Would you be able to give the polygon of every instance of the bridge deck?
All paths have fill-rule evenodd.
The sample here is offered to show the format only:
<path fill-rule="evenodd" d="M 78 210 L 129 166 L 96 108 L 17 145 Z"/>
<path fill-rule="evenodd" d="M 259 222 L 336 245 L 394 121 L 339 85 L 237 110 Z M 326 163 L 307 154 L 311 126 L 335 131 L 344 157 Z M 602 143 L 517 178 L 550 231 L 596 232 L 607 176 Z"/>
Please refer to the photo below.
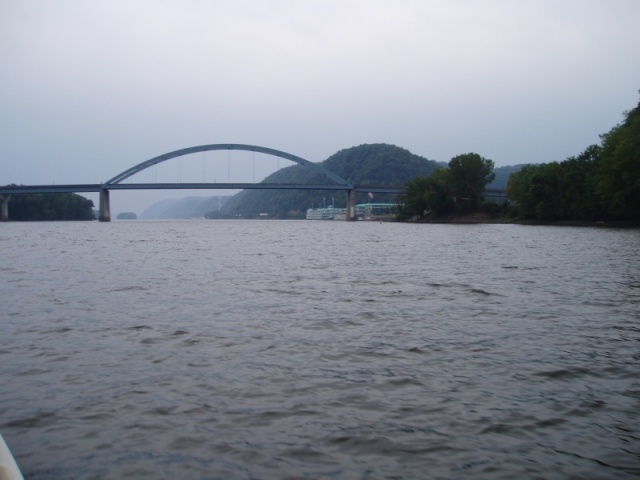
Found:
<path fill-rule="evenodd" d="M 0 186 L 0 194 L 59 193 L 75 193 L 98 192 L 102 190 L 194 190 L 198 189 L 211 190 L 229 189 L 234 190 L 257 189 L 288 189 L 311 190 L 330 190 L 345 191 L 352 190 L 362 192 L 400 194 L 404 192 L 404 187 L 364 185 L 309 184 L 258 183 L 125 183 L 117 184 L 78 184 L 56 185 L 34 185 Z"/>

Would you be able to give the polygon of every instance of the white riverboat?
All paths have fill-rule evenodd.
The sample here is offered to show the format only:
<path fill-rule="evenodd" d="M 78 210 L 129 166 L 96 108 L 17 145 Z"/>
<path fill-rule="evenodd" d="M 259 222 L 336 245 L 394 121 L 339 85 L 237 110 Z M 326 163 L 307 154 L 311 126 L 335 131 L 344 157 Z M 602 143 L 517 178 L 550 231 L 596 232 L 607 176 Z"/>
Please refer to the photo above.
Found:
<path fill-rule="evenodd" d="M 356 218 L 359 220 L 387 220 L 394 219 L 398 210 L 398 204 L 394 203 L 368 203 L 356 205 Z M 323 208 L 311 208 L 306 211 L 306 220 L 346 220 L 347 208 L 337 208 L 330 206 Z"/>
<path fill-rule="evenodd" d="M 312 208 L 307 210 L 306 215 L 306 220 L 333 220 L 342 215 L 343 217 L 346 216 L 346 208 L 336 208 L 331 206 L 324 208 Z"/>

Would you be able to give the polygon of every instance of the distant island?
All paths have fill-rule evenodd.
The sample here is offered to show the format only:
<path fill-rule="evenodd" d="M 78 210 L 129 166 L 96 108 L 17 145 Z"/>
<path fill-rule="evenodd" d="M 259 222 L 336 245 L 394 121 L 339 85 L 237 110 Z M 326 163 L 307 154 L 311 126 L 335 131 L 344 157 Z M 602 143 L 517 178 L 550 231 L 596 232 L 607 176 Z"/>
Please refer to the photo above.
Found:
<path fill-rule="evenodd" d="M 119 220 L 135 220 L 137 219 L 137 215 L 133 212 L 123 212 L 118 214 L 116 218 Z"/>

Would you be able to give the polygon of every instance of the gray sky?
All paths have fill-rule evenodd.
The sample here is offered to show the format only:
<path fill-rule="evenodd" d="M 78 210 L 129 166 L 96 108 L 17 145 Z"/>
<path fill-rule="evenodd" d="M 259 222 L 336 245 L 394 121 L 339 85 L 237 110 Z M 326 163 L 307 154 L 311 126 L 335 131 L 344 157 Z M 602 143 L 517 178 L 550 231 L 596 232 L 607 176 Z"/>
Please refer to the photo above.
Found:
<path fill-rule="evenodd" d="M 3 184 L 99 183 L 151 157 L 185 147 L 213 143 L 247 143 L 278 149 L 318 162 L 342 149 L 365 143 L 391 143 L 438 162 L 471 150 L 494 160 L 497 166 L 555 161 L 577 154 L 622 120 L 622 112 L 637 105 L 640 74 L 640 0 L 209 0 L 0 0 L 0 161 Z M 209 152 L 176 159 L 132 179 L 138 181 L 258 181 L 271 172 L 290 163 L 270 157 Z M 185 197 L 186 192 L 112 193 L 112 211 L 141 210 L 161 197 Z"/>

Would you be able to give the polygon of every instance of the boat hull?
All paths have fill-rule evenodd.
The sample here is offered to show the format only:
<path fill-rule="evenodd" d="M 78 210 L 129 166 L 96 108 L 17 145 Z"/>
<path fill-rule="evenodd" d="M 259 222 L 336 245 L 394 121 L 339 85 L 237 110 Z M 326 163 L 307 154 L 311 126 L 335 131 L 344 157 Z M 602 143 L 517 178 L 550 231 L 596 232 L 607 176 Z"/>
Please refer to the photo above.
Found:
<path fill-rule="evenodd" d="M 1 434 L 0 435 L 0 480 L 24 480 L 19 468 L 15 461 L 15 460 Z"/>

